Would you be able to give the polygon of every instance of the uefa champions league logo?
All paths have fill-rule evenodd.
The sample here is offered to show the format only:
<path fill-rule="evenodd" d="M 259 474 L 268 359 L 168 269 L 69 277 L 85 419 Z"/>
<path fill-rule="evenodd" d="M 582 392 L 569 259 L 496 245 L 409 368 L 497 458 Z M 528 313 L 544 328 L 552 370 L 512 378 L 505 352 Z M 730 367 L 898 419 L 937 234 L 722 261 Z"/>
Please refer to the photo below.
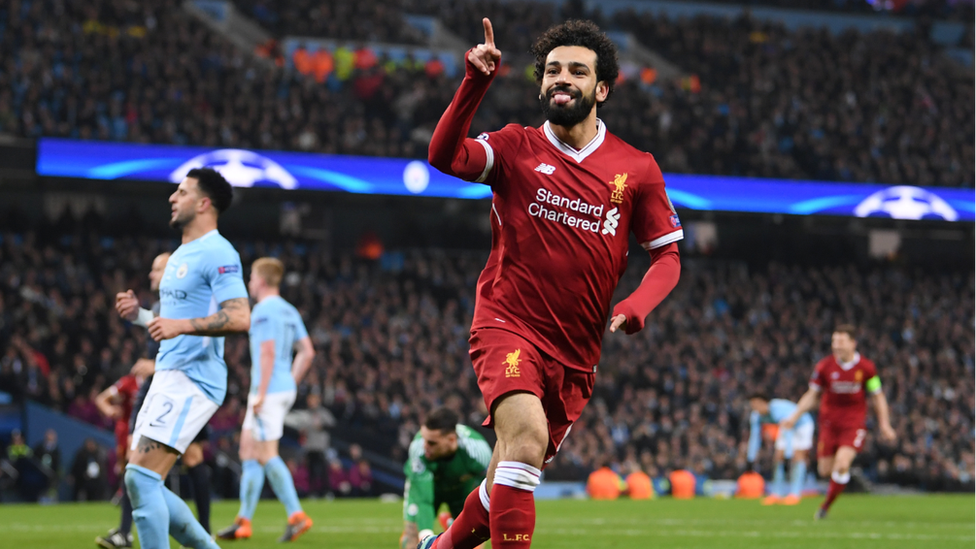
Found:
<path fill-rule="evenodd" d="M 219 172 L 233 185 L 239 187 L 251 187 L 257 184 L 273 185 L 286 189 L 293 189 L 297 187 L 297 180 L 278 163 L 254 152 L 238 149 L 218 149 L 192 158 L 174 170 L 169 176 L 170 182 L 179 183 L 190 169 L 204 167 L 212 168 Z"/>
<path fill-rule="evenodd" d="M 873 193 L 856 206 L 853 213 L 859 217 L 885 217 L 895 219 L 918 220 L 937 220 L 956 221 L 958 217 L 957 211 L 942 198 L 922 188 L 910 186 L 895 186 Z"/>

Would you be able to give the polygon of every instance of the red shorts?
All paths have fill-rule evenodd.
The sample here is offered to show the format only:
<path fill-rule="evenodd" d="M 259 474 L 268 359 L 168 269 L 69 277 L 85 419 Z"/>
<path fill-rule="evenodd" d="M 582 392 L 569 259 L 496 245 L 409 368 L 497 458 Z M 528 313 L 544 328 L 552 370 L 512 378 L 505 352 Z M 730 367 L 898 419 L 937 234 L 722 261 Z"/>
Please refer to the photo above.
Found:
<path fill-rule="evenodd" d="M 818 458 L 823 457 L 833 457 L 841 446 L 846 446 L 854 448 L 857 452 L 861 452 L 866 434 L 866 430 L 864 427 L 850 426 L 838 426 L 822 425 L 818 436 L 817 451 Z"/>
<path fill-rule="evenodd" d="M 520 336 L 502 329 L 484 328 L 473 331 L 469 341 L 471 358 L 489 415 L 483 425 L 493 428 L 493 406 L 501 397 L 513 392 L 526 392 L 534 394 L 541 400 L 549 425 L 549 442 L 543 467 L 551 461 L 591 396 L 596 374 L 568 368 L 542 352 L 534 345 Z"/>

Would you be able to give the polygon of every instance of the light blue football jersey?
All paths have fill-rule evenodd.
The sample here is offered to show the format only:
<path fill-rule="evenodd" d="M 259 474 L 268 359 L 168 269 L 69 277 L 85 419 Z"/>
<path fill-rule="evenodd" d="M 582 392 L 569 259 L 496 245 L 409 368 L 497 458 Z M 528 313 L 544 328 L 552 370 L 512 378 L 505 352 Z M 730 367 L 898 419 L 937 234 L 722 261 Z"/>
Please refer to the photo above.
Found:
<path fill-rule="evenodd" d="M 750 433 L 747 457 L 748 461 L 753 461 L 758 453 L 761 443 L 761 423 L 773 423 L 777 424 L 789 417 L 797 408 L 797 404 L 785 399 L 770 399 L 769 404 L 769 412 L 765 415 L 761 415 L 757 412 L 753 411 L 750 416 Z M 813 422 L 812 416 L 808 413 L 804 413 L 798 420 L 793 429 Z M 788 457 L 792 457 L 792 437 L 788 437 L 787 442 L 787 447 L 784 453 Z"/>
<path fill-rule="evenodd" d="M 251 372 L 251 387 L 250 392 L 256 394 L 259 388 L 261 379 L 260 351 L 262 342 L 274 340 L 274 367 L 268 388 L 268 393 L 295 391 L 296 385 L 291 371 L 295 343 L 308 335 L 300 314 L 296 308 L 279 296 L 268 296 L 252 308 L 251 327 L 249 333 L 252 365 Z"/>
<path fill-rule="evenodd" d="M 180 246 L 169 258 L 160 286 L 160 317 L 172 319 L 203 318 L 219 310 L 219 304 L 230 299 L 248 297 L 243 278 L 240 256 L 230 243 L 215 230 Z M 227 368 L 223 358 L 224 350 L 224 337 L 182 335 L 162 341 L 156 359 L 156 370 L 182 370 L 214 403 L 222 404 L 227 389 Z"/>

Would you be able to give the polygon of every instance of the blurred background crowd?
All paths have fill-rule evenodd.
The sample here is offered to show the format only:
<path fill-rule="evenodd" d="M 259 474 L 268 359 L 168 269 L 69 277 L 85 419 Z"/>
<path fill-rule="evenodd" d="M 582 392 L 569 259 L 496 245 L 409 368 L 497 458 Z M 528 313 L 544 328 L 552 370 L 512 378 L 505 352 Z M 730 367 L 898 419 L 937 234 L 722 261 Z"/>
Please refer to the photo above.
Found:
<path fill-rule="evenodd" d="M 867 479 L 930 489 L 972 489 L 974 476 L 973 271 L 941 273 L 906 267 L 859 268 L 849 264 L 787 265 L 686 258 L 681 281 L 638 337 L 607 336 L 593 399 L 547 473 L 547 479 L 579 480 L 603 463 L 660 476 L 684 468 L 710 478 L 733 478 L 745 470 L 749 394 L 758 391 L 795 401 L 804 391 L 814 363 L 829 352 L 831 328 L 844 320 L 861 326 L 860 350 L 877 363 L 899 439 L 893 446 L 878 444 L 872 434 L 857 462 Z M 350 252 L 330 252 L 299 241 L 264 242 L 234 241 L 245 265 L 266 254 L 281 257 L 287 269 L 282 295 L 300 309 L 318 353 L 301 387 L 285 450 L 301 492 L 349 494 L 372 493 L 370 464 L 364 455 L 401 464 L 426 412 L 443 403 L 458 412 L 470 425 L 479 426 L 486 413 L 467 354 L 474 285 L 486 258 L 483 252 L 393 251 L 371 260 Z M 120 321 L 111 303 L 116 291 L 133 287 L 147 304 L 153 301 L 146 281 L 147 267 L 157 253 L 176 247 L 175 240 L 101 236 L 83 221 L 75 230 L 3 234 L 0 251 L 0 391 L 33 400 L 100 427 L 110 425 L 94 406 L 93 396 L 127 372 L 145 347 L 145 330 Z M 212 420 L 213 438 L 209 453 L 228 496 L 235 494 L 233 467 L 250 376 L 250 360 L 246 337 L 229 337 L 225 348 L 230 380 L 227 399 Z M 637 286 L 645 267 L 632 267 L 619 286 L 617 300 Z"/>
<path fill-rule="evenodd" d="M 471 131 L 495 130 L 511 120 L 542 123 L 526 53 L 533 39 L 548 26 L 567 17 L 591 17 L 605 28 L 626 31 L 682 70 L 681 78 L 659 79 L 651 66 L 628 71 L 601 115 L 613 132 L 656 156 L 665 172 L 972 187 L 975 179 L 973 88 L 971 72 L 944 55 L 944 47 L 933 43 L 924 17 L 913 32 L 840 33 L 808 28 L 790 30 L 782 24 L 743 17 L 732 19 L 703 16 L 673 20 L 647 13 L 587 11 L 579 1 L 556 7 L 547 3 L 414 0 L 393 5 L 378 0 L 313 2 L 237 1 L 239 8 L 276 36 L 325 37 L 344 44 L 307 67 L 296 58 L 272 65 L 236 48 L 179 8 L 177 0 L 134 2 L 39 0 L 31 2 L 12 1 L 0 10 L 0 134 L 309 151 L 377 156 L 424 157 L 433 126 L 452 96 L 460 75 L 448 76 L 441 65 L 405 58 L 395 62 L 370 52 L 369 42 L 416 44 L 422 39 L 406 21 L 407 14 L 432 15 L 472 46 L 482 40 L 481 17 L 487 15 L 495 21 L 496 41 L 510 61 L 486 98 Z M 972 14 L 972 2 L 909 2 L 905 9 L 936 15 Z M 867 4 L 824 0 L 823 7 L 844 9 Z M 973 49 L 972 30 L 961 37 L 959 46 Z"/>
<path fill-rule="evenodd" d="M 807 8 L 858 15 L 915 17 L 914 31 L 836 32 L 794 27 L 750 16 L 669 18 L 647 12 L 587 10 L 591 2 L 381 0 L 234 0 L 233 4 L 273 37 L 255 53 L 232 44 L 188 13 L 177 0 L 11 0 L 0 4 L 0 137 L 43 137 L 425 158 L 431 133 L 462 75 L 437 59 L 387 56 L 378 44 L 423 47 L 430 37 L 409 22 L 415 16 L 432 17 L 469 46 L 483 41 L 481 17 L 490 16 L 505 61 L 472 126 L 473 135 L 513 122 L 542 123 L 527 48 L 546 27 L 570 17 L 588 17 L 610 31 L 625 32 L 680 70 L 665 79 L 654 66 L 625 66 L 613 96 L 599 114 L 612 132 L 654 155 L 665 172 L 974 188 L 974 73 L 945 54 L 947 46 L 973 49 L 972 1 L 765 0 L 733 3 L 759 7 Z M 681 282 L 638 337 L 607 337 L 593 400 L 545 475 L 551 480 L 581 480 L 600 465 L 662 477 L 679 468 L 707 478 L 734 478 L 746 468 L 747 396 L 758 389 L 779 398 L 799 399 L 815 362 L 828 352 L 831 327 L 844 321 L 861 327 L 860 349 L 878 364 L 898 437 L 894 446 L 868 441 L 856 464 L 863 480 L 934 490 L 974 490 L 974 271 L 835 258 L 826 249 L 802 262 L 684 256 Z M 467 353 L 475 286 L 488 247 L 406 249 L 366 254 L 338 245 L 293 238 L 249 239 L 231 235 L 246 267 L 259 256 L 277 255 L 288 268 L 282 295 L 300 309 L 318 352 L 287 423 L 283 453 L 301 495 L 363 496 L 389 490 L 426 411 L 447 405 L 476 427 L 486 415 Z M 0 390 L 17 405 L 30 400 L 97 427 L 112 426 L 93 403 L 97 394 L 124 374 L 144 353 L 146 332 L 118 319 L 113 307 L 114 292 L 133 287 L 147 306 L 153 301 L 146 278 L 153 256 L 179 244 L 147 231 L 106 231 L 96 212 L 39 224 L 16 224 L 6 210 L 0 219 Z M 114 453 L 92 440 L 72 455 L 61 455 L 54 431 L 32 448 L 15 432 L 0 454 L 0 491 L 11 478 L 32 487 L 26 498 L 36 499 L 65 477 L 75 499 L 107 499 L 117 481 Z M 217 493 L 237 497 L 239 431 L 249 382 L 250 357 L 245 337 L 230 337 L 225 348 L 230 379 L 227 400 L 211 421 L 212 437 L 206 451 Z M 936 44 L 930 31 L 937 19 L 970 23 L 956 44 Z M 634 255 L 615 300 L 636 288 L 648 260 Z M 335 48 L 281 50 L 287 36 L 335 40 Z"/>

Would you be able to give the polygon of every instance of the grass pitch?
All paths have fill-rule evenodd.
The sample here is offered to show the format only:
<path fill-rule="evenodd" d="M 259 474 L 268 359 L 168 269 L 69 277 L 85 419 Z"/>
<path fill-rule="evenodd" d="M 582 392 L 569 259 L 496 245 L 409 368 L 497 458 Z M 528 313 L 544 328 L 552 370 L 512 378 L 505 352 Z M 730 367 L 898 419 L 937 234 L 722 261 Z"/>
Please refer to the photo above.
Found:
<path fill-rule="evenodd" d="M 827 521 L 815 522 L 811 519 L 820 499 L 808 499 L 796 507 L 763 507 L 756 501 L 698 499 L 682 502 L 667 498 L 641 502 L 626 500 L 603 502 L 566 500 L 538 502 L 534 549 L 577 548 L 645 549 L 696 548 L 746 549 L 773 548 L 887 549 L 900 548 L 974 548 L 975 506 L 974 496 L 927 495 L 911 497 L 844 495 L 839 499 Z M 93 539 L 118 523 L 119 509 L 107 504 L 64 504 L 48 506 L 0 504 L 0 546 L 19 549 L 47 548 L 95 548 Z M 292 546 L 327 549 L 396 548 L 402 524 L 400 504 L 367 501 L 306 501 L 302 503 L 316 525 Z M 254 537 L 249 541 L 221 542 L 221 546 L 254 549 L 275 547 L 285 524 L 284 510 L 277 502 L 265 500 L 258 507 L 254 520 Z M 234 500 L 213 503 L 213 527 L 219 529 L 231 522 L 239 506 Z"/>

